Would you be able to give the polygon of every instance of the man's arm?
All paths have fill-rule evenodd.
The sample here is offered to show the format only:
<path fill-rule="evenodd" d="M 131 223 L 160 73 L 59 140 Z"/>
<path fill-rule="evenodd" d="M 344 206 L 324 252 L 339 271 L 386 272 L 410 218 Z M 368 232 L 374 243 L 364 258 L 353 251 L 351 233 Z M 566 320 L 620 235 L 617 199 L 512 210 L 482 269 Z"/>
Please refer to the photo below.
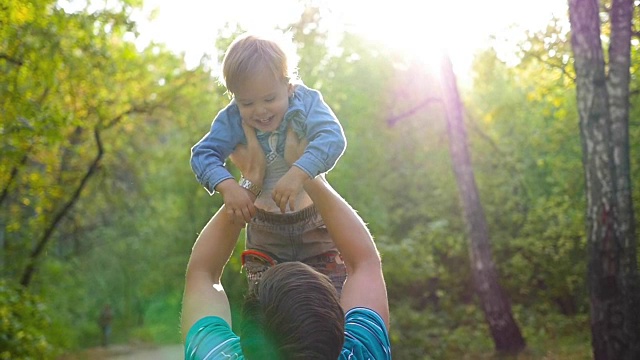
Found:
<path fill-rule="evenodd" d="M 186 280 L 182 307 L 181 326 L 184 339 L 193 323 L 206 316 L 219 316 L 231 326 L 231 314 L 228 299 L 220 281 L 224 267 L 229 259 L 234 249 L 241 230 L 244 224 L 234 220 L 222 206 L 206 225 L 194 244 L 186 272 Z"/>
<path fill-rule="evenodd" d="M 228 261 L 235 247 L 239 234 L 245 223 L 232 213 L 226 210 L 225 204 L 206 225 L 194 244 L 187 268 L 185 289 L 183 297 L 182 320 L 182 330 L 184 338 L 193 324 L 201 318 L 207 316 L 218 316 L 222 318 L 231 326 L 231 318 L 229 302 L 220 281 L 224 267 Z M 231 156 L 233 160 L 247 179 L 251 180 L 256 185 L 261 186 L 266 166 L 266 160 L 259 144 L 254 130 L 243 123 L 243 129 L 247 135 L 248 145 L 238 145 Z M 248 190 L 244 190 L 253 202 L 256 196 Z"/>
<path fill-rule="evenodd" d="M 341 297 L 341 304 L 345 312 L 356 307 L 363 307 L 371 309 L 380 315 L 384 322 L 389 328 L 389 311 L 387 295 L 381 264 L 381 259 L 368 229 L 360 217 L 350 205 L 329 185 L 323 177 L 320 176 L 313 180 L 306 181 L 304 187 L 314 202 L 322 217 L 332 238 L 341 254 L 347 268 L 347 280 L 343 287 Z"/>

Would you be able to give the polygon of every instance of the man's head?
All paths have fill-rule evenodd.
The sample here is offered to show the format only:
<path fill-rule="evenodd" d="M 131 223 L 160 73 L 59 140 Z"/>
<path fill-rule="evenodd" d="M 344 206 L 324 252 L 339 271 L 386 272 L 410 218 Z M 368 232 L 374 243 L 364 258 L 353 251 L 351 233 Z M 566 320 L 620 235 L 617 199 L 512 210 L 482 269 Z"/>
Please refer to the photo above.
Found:
<path fill-rule="evenodd" d="M 277 265 L 267 270 L 246 298 L 244 303 L 240 338 L 244 355 L 249 359 L 334 359 L 338 357 L 344 341 L 344 314 L 334 287 L 328 277 L 316 271 L 308 265 L 298 262 L 285 262 Z"/>

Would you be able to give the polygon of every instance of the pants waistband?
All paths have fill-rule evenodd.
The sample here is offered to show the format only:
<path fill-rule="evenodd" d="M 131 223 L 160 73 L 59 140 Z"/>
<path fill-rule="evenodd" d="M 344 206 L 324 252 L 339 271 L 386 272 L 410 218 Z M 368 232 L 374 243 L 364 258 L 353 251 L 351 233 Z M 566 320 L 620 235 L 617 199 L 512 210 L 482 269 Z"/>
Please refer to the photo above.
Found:
<path fill-rule="evenodd" d="M 338 250 L 330 250 L 319 254 L 313 255 L 301 260 L 283 260 L 279 258 L 270 252 L 263 250 L 251 249 L 247 249 L 242 252 L 241 257 L 241 263 L 243 267 L 247 261 L 248 257 L 255 257 L 259 258 L 271 267 L 277 264 L 292 261 L 300 261 L 304 263 L 309 262 L 313 260 L 318 260 L 326 262 L 330 259 L 335 259 L 329 262 L 337 262 L 341 264 L 343 263 L 342 258 Z M 335 260 L 336 256 L 339 260 Z"/>
<path fill-rule="evenodd" d="M 314 218 L 318 213 L 317 209 L 314 204 L 301 210 L 294 212 L 282 214 L 278 213 L 269 212 L 261 209 L 257 209 L 256 215 L 254 218 L 255 220 L 267 222 L 277 224 L 293 224 L 310 219 Z"/>

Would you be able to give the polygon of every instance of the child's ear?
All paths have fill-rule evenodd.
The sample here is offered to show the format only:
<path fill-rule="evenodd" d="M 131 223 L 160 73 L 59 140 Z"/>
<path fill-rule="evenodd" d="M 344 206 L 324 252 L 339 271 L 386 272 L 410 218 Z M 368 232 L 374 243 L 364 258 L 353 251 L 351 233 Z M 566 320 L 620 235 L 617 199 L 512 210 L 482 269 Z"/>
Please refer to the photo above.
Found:
<path fill-rule="evenodd" d="M 293 95 L 294 89 L 294 85 L 290 83 L 288 85 L 288 97 L 292 97 Z"/>

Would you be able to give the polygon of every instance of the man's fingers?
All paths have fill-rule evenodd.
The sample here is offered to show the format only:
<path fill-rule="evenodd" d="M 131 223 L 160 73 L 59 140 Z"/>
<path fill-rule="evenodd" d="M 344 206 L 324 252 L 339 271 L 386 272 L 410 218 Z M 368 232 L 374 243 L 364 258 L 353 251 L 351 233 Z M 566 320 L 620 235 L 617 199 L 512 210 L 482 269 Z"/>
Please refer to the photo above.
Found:
<path fill-rule="evenodd" d="M 246 223 L 250 222 L 252 217 L 248 208 L 244 208 L 246 209 L 243 209 L 240 215 L 241 215 Z"/>
<path fill-rule="evenodd" d="M 293 126 L 290 125 L 287 129 L 287 137 L 288 139 L 290 134 L 291 135 L 295 136 L 295 137 L 295 139 L 297 139 L 297 135 L 296 137 L 295 135 L 295 130 L 294 132 Z M 292 137 L 293 140 L 294 137 Z"/>
<path fill-rule="evenodd" d="M 239 222 L 236 210 L 234 209 L 229 208 L 227 211 L 227 213 L 230 215 L 231 221 L 234 224 L 236 224 L 238 220 Z"/>
<path fill-rule="evenodd" d="M 285 213 L 287 201 L 287 198 L 279 193 L 274 193 L 272 197 L 272 198 L 277 206 L 278 206 L 283 214 Z"/>
<path fill-rule="evenodd" d="M 247 137 L 247 142 L 249 145 L 255 143 L 253 142 L 257 142 L 257 138 L 256 134 L 255 129 L 243 121 L 242 120 L 242 125 L 245 135 L 246 139 Z"/>
<path fill-rule="evenodd" d="M 233 209 L 229 208 L 228 210 L 227 208 L 227 212 L 230 216 L 233 224 L 240 223 L 246 223 L 250 222 L 250 221 L 253 216 L 250 210 L 248 209 Z"/>
<path fill-rule="evenodd" d="M 291 211 L 295 211 L 295 197 L 291 196 L 290 198 L 289 196 L 289 207 Z"/>
<path fill-rule="evenodd" d="M 299 141 L 294 131 L 292 126 L 288 126 L 285 143 L 285 151 L 284 149 L 285 160 L 289 165 L 293 164 L 299 157 L 298 153 Z"/>
<path fill-rule="evenodd" d="M 230 156 L 231 161 L 238 167 L 241 171 L 246 170 L 246 164 L 248 161 L 248 151 L 247 146 L 242 144 L 238 144 Z"/>

